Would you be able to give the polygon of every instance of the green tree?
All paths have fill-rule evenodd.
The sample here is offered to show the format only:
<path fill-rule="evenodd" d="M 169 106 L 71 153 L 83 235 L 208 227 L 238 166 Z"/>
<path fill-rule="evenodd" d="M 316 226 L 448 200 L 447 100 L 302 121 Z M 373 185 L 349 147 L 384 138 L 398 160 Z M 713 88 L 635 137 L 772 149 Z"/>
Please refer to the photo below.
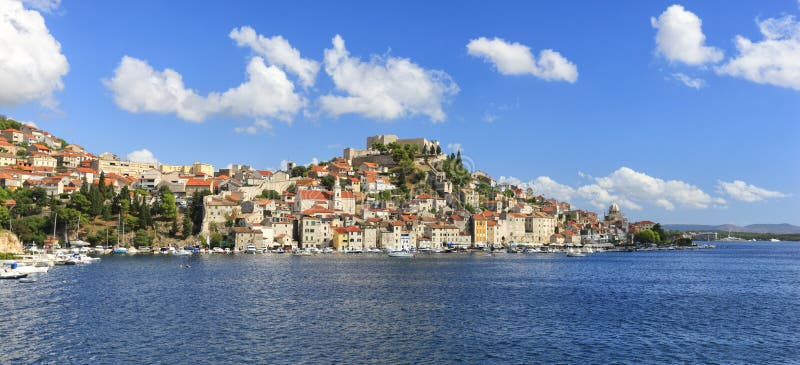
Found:
<path fill-rule="evenodd" d="M 324 186 L 329 190 L 332 190 L 334 185 L 335 185 L 335 177 L 331 175 L 326 175 L 321 179 L 320 183 Z"/>
<path fill-rule="evenodd" d="M 169 234 L 171 237 L 175 237 L 179 231 L 178 222 L 177 224 L 177 219 L 173 219 L 170 227 Z"/>
<path fill-rule="evenodd" d="M 150 246 L 152 243 L 152 238 L 148 233 L 146 230 L 141 229 L 136 231 L 134 239 L 134 242 L 136 246 Z"/>
<path fill-rule="evenodd" d="M 91 201 L 83 194 L 79 192 L 74 192 L 72 196 L 68 205 L 69 208 L 75 209 L 84 214 L 88 214 L 89 211 L 92 205 Z"/>
<path fill-rule="evenodd" d="M 10 221 L 11 217 L 8 208 L 4 205 L 0 205 L 0 227 L 4 227 L 7 226 Z"/>
<path fill-rule="evenodd" d="M 182 237 L 185 239 L 192 235 L 193 228 L 193 224 L 190 218 L 188 217 L 184 217 L 182 225 Z"/>
<path fill-rule="evenodd" d="M 636 233 L 634 237 L 636 242 L 645 243 L 659 243 L 660 239 L 659 235 L 655 232 L 649 229 L 646 229 Z"/>
<path fill-rule="evenodd" d="M 305 177 L 307 174 L 307 170 L 308 170 L 306 166 L 298 165 L 293 168 L 290 173 L 291 177 Z"/>
<path fill-rule="evenodd" d="M 160 191 L 161 196 L 159 205 L 159 209 L 162 219 L 167 221 L 176 219 L 177 212 L 177 208 L 174 194 L 170 190 L 164 186 Z"/>
<path fill-rule="evenodd" d="M 274 190 L 266 189 L 265 188 L 260 195 L 261 198 L 267 199 L 276 200 L 280 199 L 280 193 Z"/>

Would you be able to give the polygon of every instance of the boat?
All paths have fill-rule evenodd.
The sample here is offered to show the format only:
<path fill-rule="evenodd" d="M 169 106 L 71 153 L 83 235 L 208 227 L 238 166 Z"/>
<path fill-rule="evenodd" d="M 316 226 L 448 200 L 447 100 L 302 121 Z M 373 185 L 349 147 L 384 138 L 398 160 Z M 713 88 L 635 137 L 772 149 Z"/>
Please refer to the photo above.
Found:
<path fill-rule="evenodd" d="M 246 247 L 242 252 L 246 254 L 254 254 L 256 253 L 256 249 L 255 245 L 251 244 L 247 246 Z"/>
<path fill-rule="evenodd" d="M 325 254 L 331 254 L 335 251 L 333 249 L 329 247 L 326 247 L 322 249 L 322 253 Z"/>
<path fill-rule="evenodd" d="M 127 254 L 128 252 L 127 248 L 123 247 L 116 247 L 118 248 L 114 248 L 112 252 L 114 254 Z"/>
<path fill-rule="evenodd" d="M 222 248 L 218 247 L 214 247 L 211 251 L 212 253 L 216 253 L 221 254 L 225 253 L 225 252 Z"/>
<path fill-rule="evenodd" d="M 396 250 L 394 251 L 390 251 L 388 254 L 389 257 L 410 258 L 415 256 L 415 254 L 409 251 L 405 250 Z"/>
<path fill-rule="evenodd" d="M 567 250 L 566 255 L 568 257 L 582 257 L 586 256 L 586 254 L 580 251 L 579 251 L 571 248 Z"/>
<path fill-rule="evenodd" d="M 129 255 L 133 255 L 139 253 L 139 251 L 134 247 L 130 247 L 129 249 L 128 247 L 127 254 Z"/>
<path fill-rule="evenodd" d="M 292 253 L 295 256 L 311 256 L 311 252 L 307 250 L 293 250 Z"/>
<path fill-rule="evenodd" d="M 102 246 L 98 245 L 93 248 L 92 253 L 97 255 L 101 255 L 105 253 L 105 248 Z"/>
<path fill-rule="evenodd" d="M 781 240 L 774 238 L 772 238 L 768 241 L 771 242 L 781 242 Z"/>
<path fill-rule="evenodd" d="M 177 256 L 191 256 L 192 254 L 192 252 L 187 250 L 183 248 L 181 248 L 177 250 L 172 253 Z"/>
<path fill-rule="evenodd" d="M 18 279 L 25 278 L 29 275 L 21 271 L 17 262 L 13 261 L 4 262 L 0 271 L 0 279 Z"/>
<path fill-rule="evenodd" d="M 282 254 L 285 253 L 285 250 L 281 247 L 276 248 L 278 249 L 273 250 L 273 254 L 274 253 Z"/>

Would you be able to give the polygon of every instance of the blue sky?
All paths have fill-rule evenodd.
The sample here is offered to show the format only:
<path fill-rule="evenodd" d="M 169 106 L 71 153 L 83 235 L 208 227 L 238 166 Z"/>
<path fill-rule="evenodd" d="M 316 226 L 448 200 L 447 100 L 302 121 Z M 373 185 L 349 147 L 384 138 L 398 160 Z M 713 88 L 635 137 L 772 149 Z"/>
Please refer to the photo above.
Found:
<path fill-rule="evenodd" d="M 89 2 L 36 0 L 24 3 L 25 10 L 38 12 L 47 26 L 33 39 L 1 33 L 23 51 L 41 46 L 43 51 L 29 57 L 63 56 L 68 64 L 41 60 L 42 87 L 24 95 L 0 89 L 0 113 L 35 124 L 97 153 L 108 151 L 124 156 L 145 149 L 163 163 L 210 162 L 221 168 L 232 162 L 276 169 L 284 159 L 301 163 L 338 156 L 344 146 L 362 147 L 367 135 L 390 133 L 405 137 L 422 136 L 439 140 L 444 148 L 459 146 L 473 167 L 594 210 L 616 200 L 632 219 L 648 219 L 669 223 L 800 223 L 800 58 L 800 30 L 797 1 L 727 2 L 723 1 L 507 2 L 283 2 Z M 148 76 L 164 81 L 166 68 L 180 75 L 183 85 L 175 90 L 164 83 L 144 88 Z M 271 46 L 280 35 L 290 51 L 273 53 L 258 49 L 258 35 Z M 248 80 L 248 65 L 268 79 L 234 90 Z M 13 0 L 0 0 L 10 19 L 21 15 Z M 15 70 L 0 53 L 0 70 L 11 76 Z M 60 44 L 60 49 L 46 44 L 49 36 Z M 344 42 L 337 49 L 332 42 L 338 34 Z M 189 93 L 189 97 L 176 105 L 175 97 Z M 25 79 L 3 79 L 7 86 Z M 237 40 L 230 32 L 235 29 L 242 31 Z M 254 30 L 248 39 L 244 26 Z M 60 81 L 61 89 L 46 79 Z"/>

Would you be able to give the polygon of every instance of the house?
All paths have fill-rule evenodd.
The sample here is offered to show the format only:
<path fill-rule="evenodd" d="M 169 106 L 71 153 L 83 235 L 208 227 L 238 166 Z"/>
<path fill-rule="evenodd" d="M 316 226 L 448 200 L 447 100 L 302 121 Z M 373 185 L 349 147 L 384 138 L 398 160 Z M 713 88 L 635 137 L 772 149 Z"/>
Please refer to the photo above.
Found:
<path fill-rule="evenodd" d="M 145 189 L 149 191 L 157 189 L 161 183 L 162 175 L 158 170 L 153 169 L 140 174 L 137 186 Z"/>
<path fill-rule="evenodd" d="M 18 130 L 10 128 L 0 131 L 0 135 L 1 135 L 6 138 L 9 142 L 14 143 L 23 143 L 24 141 L 24 133 Z"/>
<path fill-rule="evenodd" d="M 470 218 L 471 238 L 471 242 L 482 247 L 482 245 L 488 242 L 487 229 L 487 220 L 483 215 L 479 214 L 473 214 Z"/>
<path fill-rule="evenodd" d="M 525 217 L 525 231 L 531 233 L 531 243 L 538 244 L 543 244 L 549 242 L 551 236 L 555 233 L 556 225 L 556 219 L 550 215 L 540 212 L 536 212 Z"/>
<path fill-rule="evenodd" d="M 48 167 L 54 169 L 57 165 L 57 160 L 53 157 L 47 154 L 42 153 L 38 152 L 33 152 L 28 158 L 28 162 L 34 167 Z"/>
<path fill-rule="evenodd" d="M 213 193 L 215 190 L 215 180 L 210 178 L 188 178 L 185 185 L 185 195 L 192 196 L 199 192 L 207 190 Z"/>
<path fill-rule="evenodd" d="M 204 202 L 204 208 L 205 212 L 204 219 L 204 223 L 224 223 L 229 219 L 233 218 L 238 211 L 239 204 L 229 199 L 212 196 L 207 196 Z"/>
<path fill-rule="evenodd" d="M 453 225 L 443 224 L 425 224 L 425 237 L 430 238 L 432 247 L 430 248 L 437 249 L 445 248 L 451 246 L 459 241 L 459 231 L 457 227 Z"/>
<path fill-rule="evenodd" d="M 331 234 L 330 219 L 303 215 L 299 221 L 298 232 L 300 247 L 306 249 L 304 248 L 314 247 L 319 248 L 325 246 L 327 246 L 331 239 Z"/>
<path fill-rule="evenodd" d="M 9 166 L 17 164 L 17 160 L 16 156 L 10 153 L 4 153 L 0 152 L 0 166 Z"/>
<path fill-rule="evenodd" d="M 253 245 L 260 248 L 263 244 L 263 236 L 261 231 L 257 229 L 253 229 L 248 227 L 233 227 L 231 230 L 231 239 L 234 243 L 234 247 L 240 251 L 242 251 L 249 245 Z"/>
<path fill-rule="evenodd" d="M 359 228 L 355 226 L 349 226 L 345 227 L 335 227 L 332 240 L 333 248 L 339 252 L 354 251 L 361 251 L 364 249 L 363 238 L 363 231 Z"/>
<path fill-rule="evenodd" d="M 409 249 L 413 247 L 416 247 L 418 235 L 414 234 L 413 231 L 402 222 L 398 221 L 392 221 L 387 224 L 380 232 L 379 236 L 380 248 L 392 251 L 396 250 Z"/>

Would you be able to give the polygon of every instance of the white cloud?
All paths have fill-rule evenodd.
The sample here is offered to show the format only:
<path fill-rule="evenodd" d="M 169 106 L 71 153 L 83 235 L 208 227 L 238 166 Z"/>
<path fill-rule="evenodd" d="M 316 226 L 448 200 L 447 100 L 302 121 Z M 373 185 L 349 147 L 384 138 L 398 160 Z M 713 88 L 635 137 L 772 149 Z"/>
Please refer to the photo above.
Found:
<path fill-rule="evenodd" d="M 12 106 L 31 101 L 38 101 L 45 107 L 54 108 L 58 105 L 52 93 L 63 89 L 62 77 L 70 70 L 66 57 L 61 53 L 61 45 L 50 33 L 41 14 L 34 10 L 25 10 L 21 2 L 6 0 L 0 0 L 0 105 Z"/>
<path fill-rule="evenodd" d="M 499 119 L 499 116 L 496 114 L 486 111 L 482 116 L 482 120 L 488 123 L 492 123 Z"/>
<path fill-rule="evenodd" d="M 496 181 L 500 184 L 506 184 L 513 185 L 519 187 L 526 187 L 529 185 L 520 179 L 516 177 L 510 176 L 508 177 L 504 176 L 500 176 L 500 178 Z"/>
<path fill-rule="evenodd" d="M 646 202 L 663 208 L 667 210 L 674 210 L 676 204 L 687 207 L 702 209 L 707 208 L 715 203 L 720 203 L 720 199 L 715 199 L 697 187 L 682 181 L 676 180 L 665 181 L 631 169 L 627 167 L 622 167 L 606 177 L 596 178 L 596 185 L 619 198 L 619 203 L 628 202 L 633 205 L 638 205 L 638 202 Z M 596 189 L 592 192 L 597 193 Z"/>
<path fill-rule="evenodd" d="M 450 143 L 445 147 L 454 153 L 459 151 L 463 152 L 462 145 L 459 143 Z"/>
<path fill-rule="evenodd" d="M 673 73 L 672 75 L 674 79 L 678 80 L 686 86 L 691 88 L 698 89 L 698 90 L 704 87 L 706 84 L 704 80 L 699 78 L 693 78 L 685 74 L 681 73 Z"/>
<path fill-rule="evenodd" d="M 26 7 L 38 10 L 47 13 L 51 13 L 60 8 L 61 0 L 22 0 Z"/>
<path fill-rule="evenodd" d="M 265 65 L 262 57 L 253 57 L 247 67 L 247 81 L 222 93 L 214 92 L 205 97 L 184 86 L 181 74 L 171 69 L 160 71 L 155 70 L 145 61 L 124 55 L 111 80 L 104 80 L 104 84 L 114 93 L 115 102 L 120 108 L 135 113 L 142 112 L 173 113 L 184 120 L 200 122 L 215 114 L 221 114 L 259 118 L 270 117 L 288 121 L 306 104 L 306 100 L 294 92 L 294 85 L 278 67 Z"/>
<path fill-rule="evenodd" d="M 736 36 L 736 46 L 739 54 L 716 69 L 718 73 L 745 79 L 753 82 L 800 90 L 800 47 L 800 23 L 792 16 L 788 15 L 780 18 L 769 18 L 758 23 L 763 39 L 758 42 L 754 42 L 742 36 Z"/>
<path fill-rule="evenodd" d="M 624 209 L 639 210 L 643 209 L 640 205 L 622 196 L 612 194 L 607 190 L 596 184 L 592 184 L 579 187 L 577 190 L 577 195 L 585 199 L 593 206 L 598 209 L 604 209 L 615 202 Z"/>
<path fill-rule="evenodd" d="M 257 134 L 260 132 L 270 132 L 273 130 L 273 126 L 269 122 L 265 120 L 257 120 L 252 124 L 248 126 L 244 127 L 235 127 L 233 132 L 240 133 L 244 133 L 252 135 Z"/>
<path fill-rule="evenodd" d="M 333 48 L 325 50 L 324 63 L 326 72 L 332 79 L 337 89 L 346 95 L 323 95 L 319 99 L 323 111 L 334 116 L 351 113 L 360 114 L 366 117 L 388 120 L 392 120 L 409 115 L 425 115 L 435 122 L 444 121 L 446 117 L 441 105 L 460 90 L 449 75 L 442 71 L 425 69 L 405 58 L 373 56 L 368 63 L 350 55 L 341 36 L 337 35 L 332 40 Z"/>
<path fill-rule="evenodd" d="M 158 163 L 158 161 L 155 157 L 152 152 L 147 149 L 137 150 L 130 152 L 127 156 L 127 160 L 135 162 L 154 163 Z"/>
<path fill-rule="evenodd" d="M 566 185 L 559 183 L 547 176 L 539 176 L 529 184 L 533 186 L 534 194 L 569 202 L 572 200 L 576 193 L 575 189 Z"/>
<path fill-rule="evenodd" d="M 518 75 L 529 74 L 548 81 L 566 81 L 572 83 L 577 82 L 578 74 L 577 67 L 559 53 L 550 49 L 541 50 L 537 61 L 534 57 L 529 47 L 516 42 L 510 43 L 500 38 L 488 39 L 484 37 L 471 40 L 467 45 L 468 54 L 481 58 L 495 66 L 499 73 L 506 75 Z"/>
<path fill-rule="evenodd" d="M 671 5 L 657 18 L 651 18 L 651 25 L 657 29 L 656 40 L 656 51 L 670 61 L 678 61 L 690 65 L 701 65 L 707 63 L 714 63 L 720 61 L 723 57 L 722 51 L 716 48 L 705 45 L 705 36 L 702 31 L 702 21 L 697 15 L 684 9 L 682 5 Z"/>
<path fill-rule="evenodd" d="M 718 191 L 736 200 L 747 202 L 755 202 L 773 198 L 781 198 L 786 197 L 789 195 L 776 191 L 767 190 L 745 182 L 740 180 L 736 180 L 731 182 L 718 181 Z"/>
<path fill-rule="evenodd" d="M 299 51 L 291 46 L 291 45 L 286 39 L 279 35 L 267 38 L 262 35 L 257 34 L 254 29 L 248 26 L 233 29 L 229 34 L 230 38 L 236 41 L 237 45 L 250 47 L 253 51 L 265 57 L 268 62 L 283 68 L 292 73 L 298 76 L 303 86 L 308 87 L 314 84 L 314 80 L 319 70 L 320 64 L 313 60 L 302 58 Z"/>

